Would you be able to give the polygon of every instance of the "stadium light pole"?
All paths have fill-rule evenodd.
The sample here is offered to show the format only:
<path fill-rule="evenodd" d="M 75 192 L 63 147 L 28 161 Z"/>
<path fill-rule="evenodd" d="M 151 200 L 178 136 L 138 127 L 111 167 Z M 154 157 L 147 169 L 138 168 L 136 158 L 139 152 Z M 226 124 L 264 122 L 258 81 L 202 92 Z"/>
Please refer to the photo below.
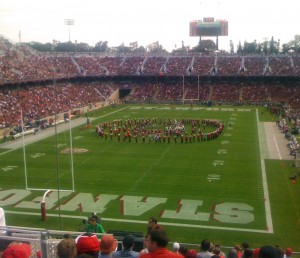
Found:
<path fill-rule="evenodd" d="M 68 27 L 69 41 L 70 42 L 71 42 L 70 37 L 70 26 L 73 26 L 75 24 L 75 20 L 73 19 L 64 19 L 65 26 L 66 24 Z"/>

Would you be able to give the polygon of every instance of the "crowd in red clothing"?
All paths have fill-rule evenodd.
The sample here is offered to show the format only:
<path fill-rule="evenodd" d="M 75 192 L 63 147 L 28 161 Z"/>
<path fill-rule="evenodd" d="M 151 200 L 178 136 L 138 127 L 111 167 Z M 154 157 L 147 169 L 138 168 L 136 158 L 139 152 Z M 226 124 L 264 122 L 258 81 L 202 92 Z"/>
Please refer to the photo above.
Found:
<path fill-rule="evenodd" d="M 42 53 L 22 44 L 13 44 L 0 36 L 0 81 L 2 85 L 0 91 L 0 127 L 7 127 L 18 123 L 21 108 L 24 113 L 24 117 L 28 119 L 37 119 L 53 115 L 56 111 L 61 112 L 85 106 L 89 103 L 102 101 L 108 98 L 114 90 L 126 88 L 131 90 L 125 100 L 141 102 L 154 101 L 175 101 L 206 102 L 211 101 L 219 104 L 230 104 L 243 103 L 247 104 L 260 103 L 285 103 L 298 112 L 300 108 L 300 99 L 299 82 L 282 82 L 248 81 L 238 80 L 234 81 L 200 80 L 195 75 L 204 76 L 223 75 L 240 76 L 287 75 L 300 75 L 300 58 L 294 55 L 262 56 L 255 55 L 243 56 L 217 53 L 208 55 L 197 53 L 184 56 L 180 55 L 166 55 L 162 56 L 152 55 L 118 55 L 110 56 L 106 54 L 92 53 L 87 54 L 77 53 Z M 114 78 L 102 82 L 88 83 L 58 83 L 56 89 L 56 104 L 54 104 L 54 90 L 51 84 L 42 86 L 39 82 L 31 86 L 12 87 L 5 83 L 20 81 L 39 81 L 56 78 L 79 78 L 87 76 L 116 76 L 119 75 L 135 75 L 136 79 L 127 79 L 125 84 Z M 159 79 L 147 80 L 147 75 L 156 75 Z M 163 80 L 169 76 L 176 76 L 176 78 Z"/>
<path fill-rule="evenodd" d="M 99 53 L 43 53 L 36 51 L 25 45 L 19 44 L 13 44 L 7 40 L 0 37 L 0 83 L 12 81 L 19 81 L 48 79 L 53 77 L 64 78 L 87 76 L 122 75 L 156 75 L 160 74 L 171 75 L 217 75 L 234 76 L 239 75 L 260 76 L 265 75 L 284 76 L 299 75 L 300 71 L 299 66 L 300 61 L 298 56 L 290 55 L 281 55 L 271 56 L 255 55 L 241 56 L 233 54 L 226 54 L 222 53 L 206 55 L 199 53 L 195 53 L 176 55 L 169 54 L 160 56 L 148 54 L 141 55 L 123 54 L 115 55 Z"/>
<path fill-rule="evenodd" d="M 238 103 L 251 104 L 285 103 L 294 109 L 296 114 L 300 109 L 300 85 L 278 84 L 274 85 L 261 82 L 252 83 L 232 82 L 208 82 L 178 78 L 177 80 L 160 80 L 154 81 L 146 80 L 119 82 L 121 81 L 111 79 L 104 82 L 93 82 L 61 83 L 31 86 L 27 86 L 22 88 L 13 88 L 7 87 L 0 89 L 0 127 L 8 127 L 17 124 L 22 110 L 25 120 L 34 120 L 43 118 L 54 114 L 76 109 L 89 105 L 89 103 L 101 102 L 109 99 L 112 93 L 119 89 L 129 89 L 130 93 L 123 100 L 142 102 L 146 103 L 154 101 L 181 101 L 185 100 L 185 104 L 199 104 L 204 102 L 211 101 L 215 104 L 240 104 Z"/>
<path fill-rule="evenodd" d="M 0 91 L 0 123 L 1 127 L 7 127 L 17 125 L 20 121 L 21 109 L 23 113 L 24 124 L 28 121 L 37 120 L 59 113 L 66 112 L 87 106 L 90 104 L 107 100 L 112 93 L 117 89 L 115 83 L 58 83 L 56 84 L 50 84 L 43 86 L 26 87 L 13 90 L 6 89 Z"/>

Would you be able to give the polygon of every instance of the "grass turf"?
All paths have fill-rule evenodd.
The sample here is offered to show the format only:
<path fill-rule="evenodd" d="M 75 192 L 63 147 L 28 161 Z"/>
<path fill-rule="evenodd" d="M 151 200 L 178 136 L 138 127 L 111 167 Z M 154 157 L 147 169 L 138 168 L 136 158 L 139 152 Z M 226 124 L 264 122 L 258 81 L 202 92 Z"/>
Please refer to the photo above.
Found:
<path fill-rule="evenodd" d="M 158 144 L 145 142 L 120 142 L 115 137 L 113 141 L 101 139 L 95 132 L 95 127 L 81 131 L 78 127 L 72 130 L 72 147 L 88 149 L 86 153 L 73 154 L 76 193 L 61 198 L 60 204 L 64 204 L 78 193 L 91 193 L 95 197 L 100 194 L 117 195 L 116 199 L 107 204 L 104 211 L 98 214 L 102 217 L 105 229 L 136 231 L 146 232 L 146 222 L 150 216 L 159 217 L 165 211 L 179 211 L 179 200 L 193 200 L 199 203 L 195 212 L 182 218 L 159 218 L 160 223 L 171 223 L 175 225 L 164 225 L 172 241 L 191 243 L 198 243 L 204 238 L 229 246 L 246 241 L 250 242 L 253 248 L 267 243 L 285 247 L 292 246 L 297 252 L 298 240 L 297 236 L 300 228 L 299 213 L 300 196 L 299 183 L 293 185 L 288 177 L 297 169 L 291 166 L 292 161 L 265 160 L 274 233 L 267 233 L 265 198 L 263 190 L 261 161 L 258 135 L 257 114 L 260 121 L 271 121 L 276 119 L 262 108 L 244 107 L 225 107 L 221 108 L 152 106 L 121 106 L 114 109 L 106 108 L 89 114 L 94 124 L 119 119 L 125 120 L 142 118 L 173 119 L 191 118 L 198 119 L 216 119 L 224 122 L 225 128 L 222 134 L 216 139 L 204 142 L 186 143 L 174 142 Z M 70 145 L 69 130 L 31 145 L 26 146 L 27 179 L 28 187 L 43 189 L 71 189 L 70 155 L 59 152 Z M 72 218 L 72 216 L 87 216 L 90 212 L 80 210 L 70 211 L 62 210 L 63 218 L 49 217 L 45 223 L 39 217 L 30 215 L 20 215 L 13 213 L 7 215 L 7 225 L 42 227 L 52 229 L 77 230 L 82 220 Z M 1 167 L 14 166 L 10 171 L 0 171 L 1 189 L 5 190 L 14 188 L 25 189 L 23 149 L 20 149 L 0 156 Z M 215 207 L 223 203 L 231 203 L 246 204 L 254 209 L 247 212 L 253 215 L 254 220 L 246 224 L 234 222 L 234 218 L 242 215 L 228 214 L 230 222 L 220 222 L 214 218 L 218 213 Z M 138 215 L 122 214 L 122 196 L 146 197 L 163 198 L 166 201 Z M 4 210 L 39 213 L 35 208 L 19 208 L 14 205 L 6 205 Z M 44 191 L 33 191 L 23 200 L 30 201 L 37 196 L 42 196 Z M 209 214 L 208 220 L 194 218 L 195 213 Z M 57 202 L 47 213 L 58 214 Z M 113 221 L 114 218 L 128 221 Z M 221 213 L 226 214 L 223 209 Z"/>

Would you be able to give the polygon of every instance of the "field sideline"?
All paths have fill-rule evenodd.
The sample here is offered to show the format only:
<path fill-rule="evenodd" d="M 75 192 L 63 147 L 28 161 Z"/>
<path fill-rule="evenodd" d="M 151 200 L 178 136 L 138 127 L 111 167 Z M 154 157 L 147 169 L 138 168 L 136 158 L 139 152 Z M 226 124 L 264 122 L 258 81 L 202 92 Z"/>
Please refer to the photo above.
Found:
<path fill-rule="evenodd" d="M 83 131 L 73 128 L 74 147 L 83 147 L 90 151 L 86 154 L 74 154 L 74 164 L 76 193 L 63 194 L 61 201 L 61 215 L 57 211 L 57 202 L 48 211 L 48 218 L 46 222 L 36 221 L 39 214 L 37 207 L 33 209 L 24 205 L 40 200 L 41 193 L 34 192 L 13 205 L 7 205 L 7 213 L 12 216 L 7 219 L 9 225 L 55 228 L 60 224 L 64 230 L 71 230 L 78 226 L 80 219 L 95 208 L 102 217 L 105 228 L 144 232 L 147 219 L 152 215 L 157 216 L 173 238 L 178 241 L 196 243 L 205 237 L 229 245 L 241 242 L 241 239 L 259 245 L 266 241 L 271 244 L 294 245 L 299 225 L 299 206 L 295 205 L 299 200 L 299 186 L 290 184 L 288 177 L 295 169 L 290 166 L 291 160 L 269 160 L 271 146 L 266 147 L 265 134 L 260 120 L 272 121 L 273 117 L 265 112 L 262 118 L 259 109 L 245 108 L 200 108 L 178 107 L 174 108 L 160 107 L 127 107 L 118 107 L 115 111 L 107 108 L 90 115 L 91 120 L 99 122 L 140 117 L 203 117 L 211 119 L 219 119 L 225 123 L 224 132 L 216 139 L 206 142 L 177 145 L 173 143 L 160 146 L 154 143 L 149 144 L 119 143 L 99 140 L 94 128 Z M 28 176 L 29 188 L 41 185 L 43 181 L 46 188 L 50 185 L 44 182 L 57 170 L 49 168 L 50 161 L 55 161 L 55 154 L 45 152 L 56 141 L 53 136 L 37 144 L 33 143 L 26 146 L 26 155 L 28 162 Z M 21 148 L 13 151 L 2 149 L 0 155 L 1 164 L 12 167 L 11 174 L 0 172 L 1 188 L 7 190 L 13 187 L 20 190 L 25 183 L 21 178 L 24 170 Z M 60 177 L 58 182 L 70 187 L 69 157 L 59 155 Z M 77 210 L 70 203 L 81 198 L 94 202 L 92 207 L 85 203 Z M 69 145 L 68 130 L 58 135 L 58 143 Z M 283 211 L 289 208 L 294 211 L 286 221 L 280 222 Z M 40 159 L 31 162 L 30 157 L 35 153 L 41 153 Z M 21 214 L 27 218 L 27 222 L 22 223 L 18 220 Z M 90 175 L 95 182 L 87 181 L 83 175 Z M 283 234 L 282 227 L 291 228 L 288 234 Z M 287 190 L 281 195 L 277 188 L 283 189 L 282 184 Z M 121 192 L 120 186 L 124 184 L 130 186 Z M 274 140 L 275 145 L 280 158 L 278 143 Z M 58 200 L 54 192 L 51 198 Z M 14 155 L 16 164 L 11 162 Z M 187 168 L 190 173 L 182 173 Z M 96 170 L 100 163 L 101 171 Z M 284 197 L 291 202 L 282 201 Z M 77 222 L 69 219 L 78 218 Z M 94 196 L 91 200 L 89 192 Z M 59 223 L 56 216 L 60 215 Z M 10 148 L 8 143 L 4 148 Z M 113 153 L 119 153 L 118 158 Z M 38 177 L 34 171 L 39 171 Z M 96 178 L 101 174 L 101 180 Z M 113 179 L 113 185 L 108 184 Z"/>

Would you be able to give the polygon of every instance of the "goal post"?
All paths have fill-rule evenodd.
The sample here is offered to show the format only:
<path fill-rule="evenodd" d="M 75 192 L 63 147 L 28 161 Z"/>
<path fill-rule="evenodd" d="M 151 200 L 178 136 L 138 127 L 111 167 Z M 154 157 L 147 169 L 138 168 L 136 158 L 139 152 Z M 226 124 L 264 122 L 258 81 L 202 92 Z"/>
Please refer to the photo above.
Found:
<path fill-rule="evenodd" d="M 296 154 L 295 167 L 300 167 L 300 153 L 297 152 Z"/>

